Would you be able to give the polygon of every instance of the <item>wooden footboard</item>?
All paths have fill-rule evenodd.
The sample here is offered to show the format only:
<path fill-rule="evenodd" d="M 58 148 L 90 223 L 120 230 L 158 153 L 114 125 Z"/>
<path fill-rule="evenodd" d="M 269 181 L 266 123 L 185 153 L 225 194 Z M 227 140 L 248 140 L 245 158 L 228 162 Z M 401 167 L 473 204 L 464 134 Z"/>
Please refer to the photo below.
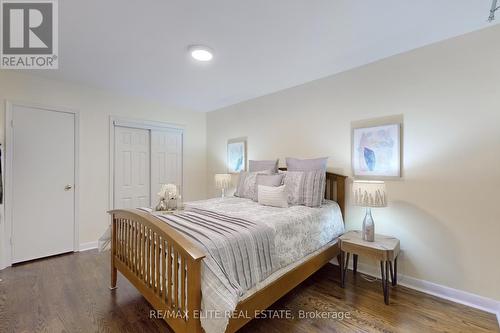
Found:
<path fill-rule="evenodd" d="M 109 212 L 112 216 L 111 275 L 111 288 L 116 288 L 117 274 L 117 269 L 135 286 L 154 308 L 158 310 L 157 314 L 167 322 L 175 332 L 202 332 L 199 316 L 201 304 L 201 274 L 200 270 L 201 260 L 206 256 L 190 242 L 171 227 L 147 213 L 136 210 L 114 210 Z"/>
<path fill-rule="evenodd" d="M 156 310 L 155 316 L 164 319 L 176 333 L 194 333 L 203 332 L 200 321 L 201 305 L 201 260 L 206 256 L 183 236 L 169 226 L 148 213 L 137 210 L 112 210 L 112 214 L 111 271 L 111 289 L 116 288 L 117 269 L 131 282 Z M 236 331 L 253 318 L 258 312 L 265 309 L 340 253 L 339 246 L 335 243 L 270 284 L 247 299 L 239 303 L 236 312 L 247 316 L 231 318 L 226 332 L 231 333 Z"/>

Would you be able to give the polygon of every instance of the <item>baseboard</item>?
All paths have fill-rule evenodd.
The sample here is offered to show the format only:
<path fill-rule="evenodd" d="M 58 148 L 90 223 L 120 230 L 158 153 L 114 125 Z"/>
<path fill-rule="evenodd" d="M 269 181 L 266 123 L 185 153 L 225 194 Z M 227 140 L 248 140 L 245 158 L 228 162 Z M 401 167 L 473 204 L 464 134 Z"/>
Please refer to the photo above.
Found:
<path fill-rule="evenodd" d="M 98 242 L 96 241 L 93 242 L 81 243 L 78 250 L 79 252 L 86 251 L 90 250 L 97 249 L 98 245 Z M 0 271 L 8 267 L 11 267 L 11 265 L 4 265 L 1 261 L 0 264 Z"/>
<path fill-rule="evenodd" d="M 398 284 L 415 290 L 457 303 L 465 305 L 491 313 L 496 315 L 500 325 L 500 302 L 492 299 L 449 287 L 403 275 L 398 273 Z M 380 271 L 373 266 L 361 263 L 358 263 L 358 272 L 379 278 L 380 278 Z"/>
<path fill-rule="evenodd" d="M 81 243 L 79 247 L 79 250 L 80 252 L 85 251 L 96 249 L 98 248 L 98 241 L 93 241 L 91 242 Z"/>

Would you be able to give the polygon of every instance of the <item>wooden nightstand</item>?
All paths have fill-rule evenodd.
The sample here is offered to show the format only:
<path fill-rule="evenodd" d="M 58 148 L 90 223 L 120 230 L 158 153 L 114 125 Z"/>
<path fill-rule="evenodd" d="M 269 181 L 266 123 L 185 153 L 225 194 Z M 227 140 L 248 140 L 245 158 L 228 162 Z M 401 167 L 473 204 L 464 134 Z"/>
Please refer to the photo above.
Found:
<path fill-rule="evenodd" d="M 341 271 L 341 285 L 343 289 L 345 285 L 345 276 L 349 262 L 349 257 L 352 252 L 353 256 L 353 273 L 357 274 L 357 267 L 358 255 L 360 255 L 372 258 L 380 262 L 383 292 L 385 304 L 389 305 L 389 273 L 393 287 L 397 285 L 397 260 L 400 250 L 400 242 L 397 238 L 375 234 L 375 242 L 368 242 L 363 240 L 361 231 L 349 231 L 339 238 L 341 253 L 340 267 Z"/>

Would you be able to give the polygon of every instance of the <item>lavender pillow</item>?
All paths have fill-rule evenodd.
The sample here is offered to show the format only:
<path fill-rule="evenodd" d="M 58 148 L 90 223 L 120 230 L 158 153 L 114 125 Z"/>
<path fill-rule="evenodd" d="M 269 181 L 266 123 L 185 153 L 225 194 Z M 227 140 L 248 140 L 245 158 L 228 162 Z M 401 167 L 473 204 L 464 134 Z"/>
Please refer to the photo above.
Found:
<path fill-rule="evenodd" d="M 322 170 L 326 173 L 327 162 L 328 156 L 323 158 L 309 159 L 302 159 L 304 160 L 293 158 L 286 158 L 287 171 L 305 171 Z"/>
<path fill-rule="evenodd" d="M 273 174 L 278 172 L 278 167 L 279 159 L 275 159 L 277 160 L 249 160 L 249 172 L 254 172 L 267 170 L 271 170 Z"/>
<path fill-rule="evenodd" d="M 285 190 L 287 194 L 288 203 L 292 205 L 301 205 L 304 203 L 303 194 L 303 188 L 304 172 L 298 171 L 288 171 L 283 175 L 285 175 L 284 182 Z"/>
<path fill-rule="evenodd" d="M 260 185 L 277 187 L 282 185 L 284 174 L 266 175 L 259 174 L 257 177 L 257 186 Z"/>
<path fill-rule="evenodd" d="M 321 206 L 324 197 L 326 181 L 326 173 L 321 170 L 315 170 L 311 171 L 288 171 L 285 176 L 284 181 L 285 189 L 287 193 L 288 201 L 291 205 L 304 205 L 310 207 L 317 207 Z"/>
<path fill-rule="evenodd" d="M 304 205 L 310 207 L 320 207 L 323 202 L 325 194 L 326 180 L 326 172 L 322 170 L 315 170 L 311 171 L 304 171 Z"/>
<path fill-rule="evenodd" d="M 255 201 L 257 200 L 257 176 L 262 174 L 266 175 L 270 175 L 272 173 L 270 169 L 257 172 L 249 172 L 241 171 L 240 174 L 237 187 L 234 195 L 238 197 L 251 199 Z"/>

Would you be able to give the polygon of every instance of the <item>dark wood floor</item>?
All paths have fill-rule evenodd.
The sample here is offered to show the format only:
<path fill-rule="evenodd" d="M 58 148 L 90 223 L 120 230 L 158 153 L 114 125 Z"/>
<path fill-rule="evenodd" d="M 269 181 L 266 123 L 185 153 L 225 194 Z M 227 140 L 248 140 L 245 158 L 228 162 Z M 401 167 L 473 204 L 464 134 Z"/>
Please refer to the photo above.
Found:
<path fill-rule="evenodd" d="M 169 332 L 168 326 L 161 319 L 149 319 L 150 306 L 127 280 L 119 275 L 117 291 L 112 292 L 108 289 L 109 265 L 109 253 L 87 252 L 63 255 L 19 265 L 0 271 L 0 327 L 0 332 Z M 351 318 L 342 320 L 324 319 L 264 319 L 254 320 L 244 327 L 243 332 L 426 332 L 500 332 L 498 324 L 494 315 L 443 300 L 399 286 L 392 290 L 391 306 L 384 305 L 379 283 L 370 283 L 359 277 L 355 279 L 349 274 L 346 289 L 339 288 L 336 266 L 328 265 L 272 306 L 276 310 L 290 310 L 297 315 L 299 310 L 312 311 L 349 312 Z"/>

